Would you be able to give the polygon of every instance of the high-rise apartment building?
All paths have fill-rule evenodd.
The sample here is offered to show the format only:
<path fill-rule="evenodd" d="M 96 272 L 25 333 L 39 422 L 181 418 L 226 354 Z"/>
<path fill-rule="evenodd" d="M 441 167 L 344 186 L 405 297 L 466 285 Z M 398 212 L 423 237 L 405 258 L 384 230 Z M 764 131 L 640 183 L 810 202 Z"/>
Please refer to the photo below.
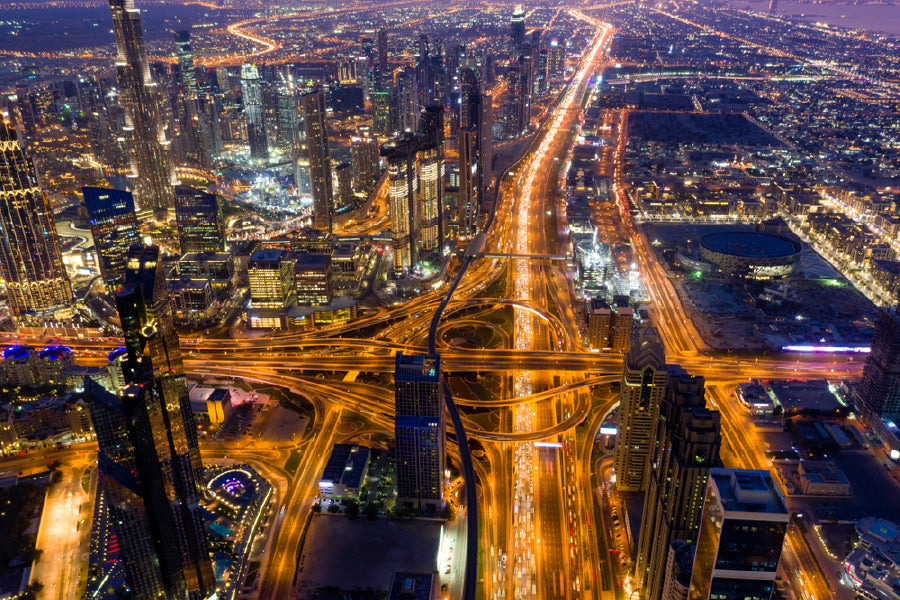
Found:
<path fill-rule="evenodd" d="M 352 184 L 353 180 L 351 164 L 347 163 L 339 163 L 334 170 L 334 175 L 337 185 L 337 192 L 335 196 L 335 212 L 339 213 L 348 211 L 354 209 L 355 198 L 353 194 L 353 188 Z"/>
<path fill-rule="evenodd" d="M 199 502 L 202 471 L 196 429 L 189 400 L 184 371 L 158 247 L 134 245 L 129 250 L 122 287 L 116 296 L 127 356 L 123 362 L 123 376 L 126 387 L 116 395 L 94 387 L 89 397 L 99 444 L 98 464 L 102 489 L 109 495 L 110 508 L 117 519 L 127 579 L 132 589 L 140 589 L 139 598 L 159 598 L 161 587 L 167 597 L 207 598 L 214 592 L 215 584 Z"/>
<path fill-rule="evenodd" d="M 243 94 L 243 109 L 250 149 L 250 155 L 252 159 L 264 160 L 268 158 L 268 145 L 261 79 L 257 68 L 254 64 L 247 63 L 241 67 L 241 78 Z"/>
<path fill-rule="evenodd" d="M 440 511 L 443 507 L 442 485 L 445 466 L 445 426 L 442 402 L 442 377 L 439 355 L 408 355 L 398 352 L 396 356 L 395 372 L 395 453 L 398 499 L 401 504 L 411 504 L 428 511 Z"/>
<path fill-rule="evenodd" d="M 710 469 L 719 466 L 719 451 L 721 443 L 721 426 L 719 412 L 706 409 L 704 395 L 704 381 L 702 377 L 689 375 L 678 366 L 669 366 L 666 390 L 656 428 L 647 494 L 644 503 L 635 573 L 636 585 L 642 592 L 642 598 L 649 600 L 661 600 L 664 586 L 670 545 L 677 540 L 696 543 Z"/>
<path fill-rule="evenodd" d="M 654 444 L 654 435 L 661 401 L 665 393 L 667 376 L 663 346 L 657 330 L 651 326 L 640 330 L 638 337 L 625 357 L 621 389 L 620 417 L 615 448 L 614 462 L 617 490 L 622 491 L 646 491 L 649 480 L 650 460 Z"/>
<path fill-rule="evenodd" d="M 896 309 L 882 309 L 877 319 L 870 347 L 870 352 L 865 365 L 862 378 L 857 389 L 857 405 L 865 419 L 873 420 L 882 417 L 900 419 L 900 315 Z"/>
<path fill-rule="evenodd" d="M 376 135 L 389 136 L 393 132 L 391 120 L 391 93 L 388 91 L 375 91 L 371 96 L 371 100 L 373 107 L 373 131 Z"/>
<path fill-rule="evenodd" d="M 11 311 L 17 320 L 43 319 L 73 308 L 73 292 L 64 267 L 52 209 L 46 194 L 41 186 L 34 163 L 21 146 L 16 131 L 11 124 L 3 123 L 0 127 L 0 237 L 0 273 L 5 281 Z"/>
<path fill-rule="evenodd" d="M 303 95 L 302 100 L 306 131 L 306 143 L 308 151 L 313 202 L 314 222 L 315 228 L 331 232 L 333 227 L 334 205 L 333 200 L 331 159 L 329 150 L 326 123 L 326 107 L 324 90 L 319 88 Z"/>
<path fill-rule="evenodd" d="M 298 98 L 297 93 L 293 85 L 281 85 L 276 89 L 277 101 L 277 144 L 280 151 L 287 157 L 293 157 L 300 144 L 300 118 Z"/>
<path fill-rule="evenodd" d="M 525 10 L 521 7 L 515 7 L 510 23 L 510 54 L 512 55 L 518 52 L 521 47 L 525 42 L 526 31 L 525 22 Z"/>
<path fill-rule="evenodd" d="M 164 114 L 168 103 L 152 76 L 148 61 L 139 9 L 135 8 L 133 0 L 110 0 L 110 4 L 117 48 L 116 70 L 121 102 L 125 110 L 125 128 L 130 164 L 129 177 L 133 182 L 138 202 L 143 210 L 152 210 L 157 218 L 163 218 L 172 206 L 173 198 L 174 171 L 171 159 L 171 143 Z"/>
<path fill-rule="evenodd" d="M 790 517 L 778 488 L 767 470 L 738 470 L 714 468 L 710 472 L 693 566 L 689 596 L 690 600 L 770 600 L 774 591 L 776 574 Z"/>
<path fill-rule="evenodd" d="M 181 252 L 221 252 L 225 250 L 225 225 L 221 202 L 218 196 L 189 186 L 176 186 L 175 191 L 175 205 L 176 223 Z"/>
<path fill-rule="evenodd" d="M 107 188 L 83 187 L 82 191 L 101 275 L 109 292 L 115 292 L 120 288 L 124 274 L 126 259 L 129 249 L 132 245 L 139 242 L 138 226 L 132 194 L 126 191 Z"/>

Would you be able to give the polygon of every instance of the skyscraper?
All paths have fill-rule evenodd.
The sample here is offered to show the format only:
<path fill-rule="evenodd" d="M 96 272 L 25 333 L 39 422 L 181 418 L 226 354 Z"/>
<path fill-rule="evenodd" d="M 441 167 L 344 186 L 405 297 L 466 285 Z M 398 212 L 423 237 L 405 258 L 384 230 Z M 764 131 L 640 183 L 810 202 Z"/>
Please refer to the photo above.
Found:
<path fill-rule="evenodd" d="M 248 63 L 241 67 L 241 77 L 243 93 L 243 108 L 247 131 L 251 158 L 263 160 L 268 158 L 268 145 L 261 82 L 256 65 Z"/>
<path fill-rule="evenodd" d="M 548 58 L 548 69 L 550 77 L 557 77 L 564 74 L 565 66 L 566 40 L 558 40 L 555 36 L 550 43 Z"/>
<path fill-rule="evenodd" d="M 127 355 L 122 366 L 126 387 L 117 396 L 89 384 L 89 399 L 99 444 L 98 465 L 102 489 L 108 494 L 123 546 L 123 559 L 128 582 L 139 598 L 186 597 L 206 598 L 213 592 L 215 584 L 199 504 L 199 482 L 202 472 L 196 430 L 188 397 L 183 367 L 158 248 L 135 245 L 129 250 L 122 289 L 116 295 Z"/>
<path fill-rule="evenodd" d="M 118 290 L 122 284 L 127 254 L 132 245 L 139 242 L 139 233 L 132 194 L 126 191 L 107 188 L 83 187 L 82 192 L 98 260 L 99 268 L 108 292 L 112 293 Z"/>
<path fill-rule="evenodd" d="M 657 330 L 651 326 L 640 330 L 639 336 L 625 357 L 621 389 L 620 418 L 615 448 L 614 463 L 616 475 L 616 486 L 619 491 L 645 491 L 648 486 L 650 458 L 654 443 L 653 439 L 661 401 L 665 392 L 667 377 L 663 346 Z"/>
<path fill-rule="evenodd" d="M 443 242 L 443 214 L 442 210 L 444 186 L 443 106 L 428 106 L 422 113 L 419 124 L 419 137 L 417 147 L 417 155 L 419 187 L 418 202 L 421 221 L 420 230 L 420 241 L 423 251 L 439 250 Z"/>
<path fill-rule="evenodd" d="M 780 493 L 767 470 L 738 470 L 715 468 L 710 470 L 706 497 L 702 514 L 689 594 L 690 600 L 770 600 L 775 586 L 776 574 L 790 517 Z"/>
<path fill-rule="evenodd" d="M 140 207 L 145 210 L 152 210 L 157 218 L 163 218 L 173 203 L 172 187 L 174 180 L 174 172 L 171 160 L 171 144 L 163 116 L 164 110 L 168 105 L 152 76 L 147 57 L 140 13 L 134 6 L 133 0 L 109 0 L 117 45 L 116 69 L 122 103 L 125 109 L 126 121 L 125 127 L 130 161 L 129 177 L 134 183 L 134 189 Z"/>
<path fill-rule="evenodd" d="M 395 458 L 397 479 L 398 503 L 411 504 L 425 510 L 438 511 L 443 508 L 442 485 L 445 462 L 445 426 L 442 402 L 442 379 L 439 355 L 420 355 L 408 356 L 398 351 L 395 366 Z"/>
<path fill-rule="evenodd" d="M 175 203 L 176 223 L 181 252 L 221 252 L 225 250 L 225 226 L 221 203 L 218 196 L 205 191 L 186 186 L 176 186 L 175 191 Z"/>
<path fill-rule="evenodd" d="M 198 93 L 196 74 L 194 70 L 194 66 L 190 32 L 189 30 L 174 32 L 174 36 L 176 48 L 176 55 L 183 85 L 186 93 L 192 96 L 196 97 Z"/>
<path fill-rule="evenodd" d="M 357 135 L 351 138 L 351 162 L 353 174 L 354 189 L 358 191 L 368 191 L 378 180 L 380 173 L 377 136 L 373 135 L 368 126 L 360 126 Z"/>
<path fill-rule="evenodd" d="M 478 134 L 476 126 L 470 125 L 460 130 L 458 135 L 459 169 L 458 203 L 456 213 L 459 235 L 460 239 L 469 239 L 477 233 L 478 217 L 481 207 L 481 191 L 478 184 L 478 172 L 481 167 L 478 158 Z"/>
<path fill-rule="evenodd" d="M 373 132 L 378 135 L 388 136 L 392 133 L 391 114 L 391 93 L 388 91 L 376 91 L 371 95 L 373 108 Z"/>
<path fill-rule="evenodd" d="M 865 365 L 862 378 L 857 388 L 858 406 L 865 419 L 872 420 L 882 417 L 900 419 L 900 313 L 895 309 L 882 309 L 877 319 L 871 343 L 871 350 Z"/>
<path fill-rule="evenodd" d="M 525 42 L 525 11 L 521 6 L 517 6 L 514 10 L 510 23 L 510 55 L 518 53 L 520 48 Z"/>
<path fill-rule="evenodd" d="M 11 311 L 15 318 L 27 320 L 51 315 L 62 310 L 72 310 L 73 292 L 64 267 L 52 210 L 45 192 L 41 186 L 34 163 L 21 146 L 15 129 L 7 122 L 0 125 L 0 221 L 0 273 L 5 281 Z"/>
<path fill-rule="evenodd" d="M 382 26 L 377 33 L 377 61 L 375 67 L 375 83 L 376 91 L 386 91 L 391 79 L 388 66 L 388 38 L 386 29 Z"/>
<path fill-rule="evenodd" d="M 705 407 L 703 378 L 689 375 L 679 367 L 671 365 L 668 369 L 668 381 L 657 424 L 653 454 L 651 460 L 649 485 L 644 504 L 635 573 L 637 587 L 642 590 L 642 598 L 649 600 L 661 600 L 670 545 L 677 540 L 696 543 L 710 468 L 718 466 L 721 441 L 720 414 L 716 411 L 710 411 Z"/>
<path fill-rule="evenodd" d="M 306 143 L 308 151 L 313 201 L 314 223 L 317 229 L 332 231 L 334 210 L 333 198 L 331 161 L 328 143 L 326 124 L 326 112 L 325 95 L 321 87 L 302 96 L 302 101 L 306 131 Z"/>
<path fill-rule="evenodd" d="M 415 135 L 407 133 L 382 145 L 380 153 L 386 160 L 388 175 L 389 213 L 391 221 L 391 228 L 394 272 L 399 274 L 413 266 L 417 259 L 417 244 L 420 222 L 417 199 L 419 186 Z"/>

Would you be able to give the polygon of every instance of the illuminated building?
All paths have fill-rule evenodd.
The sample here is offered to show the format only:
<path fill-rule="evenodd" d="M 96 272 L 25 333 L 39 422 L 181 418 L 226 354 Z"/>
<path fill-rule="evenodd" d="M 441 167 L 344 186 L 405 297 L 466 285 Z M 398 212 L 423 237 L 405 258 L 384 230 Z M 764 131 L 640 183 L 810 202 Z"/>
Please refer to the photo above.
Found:
<path fill-rule="evenodd" d="M 0 273 L 5 281 L 11 313 L 18 320 L 40 320 L 72 309 L 73 292 L 64 267 L 52 209 L 41 185 L 33 161 L 25 153 L 11 124 L 5 123 L 0 126 L 0 232 Z"/>
<path fill-rule="evenodd" d="M 391 93 L 388 91 L 376 91 L 371 96 L 371 100 L 373 107 L 373 132 L 378 135 L 387 136 L 392 133 L 391 120 Z"/>
<path fill-rule="evenodd" d="M 633 315 L 633 308 L 628 305 L 627 299 L 619 299 L 612 307 L 600 298 L 595 298 L 590 301 L 587 321 L 588 331 L 588 340 L 592 348 L 624 353 L 629 349 L 631 342 L 631 337 L 634 320 Z"/>
<path fill-rule="evenodd" d="M 153 79 L 148 61 L 139 9 L 135 8 L 132 0 L 111 0 L 110 5 L 117 46 L 116 70 L 121 102 L 125 110 L 126 121 L 125 126 L 130 163 L 129 177 L 133 182 L 138 202 L 142 210 L 152 210 L 157 218 L 163 218 L 172 205 L 173 197 L 174 170 L 171 161 L 171 146 L 162 111 L 168 104 L 164 100 L 158 85 Z"/>
<path fill-rule="evenodd" d="M 324 91 L 320 88 L 302 95 L 302 102 L 304 114 L 313 202 L 314 222 L 315 228 L 332 232 L 334 210 L 332 184 L 331 163 L 326 126 L 326 108 Z"/>
<path fill-rule="evenodd" d="M 442 205 L 444 186 L 443 108 L 439 106 L 428 106 L 422 113 L 419 125 L 420 132 L 417 155 L 419 187 L 418 192 L 418 211 L 421 219 L 420 232 L 420 243 L 423 250 L 430 251 L 440 248 L 443 242 L 443 222 Z"/>
<path fill-rule="evenodd" d="M 259 249 L 249 258 L 248 269 L 251 304 L 253 308 L 262 308 L 283 309 L 291 304 L 294 290 L 294 262 L 286 251 L 274 249 Z"/>
<path fill-rule="evenodd" d="M 126 191 L 107 188 L 83 187 L 82 190 L 101 275 L 109 293 L 118 290 L 121 285 L 125 266 L 126 256 L 131 245 L 139 242 L 137 219 L 132 194 Z"/>
<path fill-rule="evenodd" d="M 358 129 L 357 135 L 351 138 L 351 164 L 353 172 L 354 189 L 358 191 L 368 191 L 378 180 L 380 173 L 377 137 L 373 135 L 367 126 L 363 126 Z"/>
<path fill-rule="evenodd" d="M 417 241 L 419 234 L 419 220 L 417 199 L 419 186 L 417 157 L 414 135 L 405 134 L 381 146 L 381 155 L 386 159 L 388 176 L 389 211 L 391 222 L 391 228 L 394 272 L 399 274 L 413 266 L 417 259 Z"/>
<path fill-rule="evenodd" d="M 247 130 L 247 134 L 250 147 L 250 156 L 254 159 L 268 159 L 268 146 L 261 82 L 257 68 L 254 64 L 247 63 L 241 67 L 241 77 L 243 93 L 243 109 Z"/>
<path fill-rule="evenodd" d="M 376 91 L 386 91 L 390 84 L 391 78 L 388 66 L 388 39 L 386 29 L 383 27 L 377 31 L 377 62 L 375 66 L 375 87 Z"/>
<path fill-rule="evenodd" d="M 900 418 L 900 317 L 896 309 L 882 309 L 877 319 L 871 343 L 871 349 L 864 368 L 862 378 L 857 389 L 857 404 L 863 416 L 872 422 L 880 417 Z"/>
<path fill-rule="evenodd" d="M 395 453 L 398 501 L 402 504 L 411 504 L 428 511 L 438 511 L 443 508 L 442 485 L 445 462 L 445 426 L 442 402 L 442 379 L 439 355 L 419 355 L 409 356 L 397 351 L 395 367 Z"/>
<path fill-rule="evenodd" d="M 642 516 L 635 575 L 637 587 L 643 590 L 642 597 L 651 600 L 662 600 L 670 545 L 677 540 L 695 543 L 697 539 L 710 468 L 719 466 L 719 451 L 721 444 L 721 425 L 719 412 L 706 409 L 704 394 L 704 378 L 689 375 L 681 367 L 669 366 L 665 398 L 661 405 L 650 469 L 650 479 Z"/>
<path fill-rule="evenodd" d="M 337 200 L 335 210 L 337 212 L 344 212 L 353 209 L 355 200 L 352 189 L 352 171 L 350 163 L 341 163 L 335 167 L 335 176 L 338 186 Z"/>
<path fill-rule="evenodd" d="M 182 81 L 186 92 L 191 95 L 196 97 L 198 90 L 196 77 L 194 66 L 190 31 L 174 31 L 174 36 L 176 48 L 176 55 Z"/>
<path fill-rule="evenodd" d="M 297 304 L 301 306 L 316 306 L 330 304 L 333 298 L 331 257 L 327 254 L 317 254 L 301 253 L 297 255 L 294 271 Z"/>
<path fill-rule="evenodd" d="M 640 329 L 638 337 L 625 357 L 621 389 L 620 419 L 615 448 L 614 464 L 616 475 L 616 486 L 619 491 L 645 491 L 648 485 L 650 461 L 654 441 L 653 437 L 659 412 L 659 405 L 665 393 L 667 377 L 663 346 L 657 330 L 651 327 Z"/>
<path fill-rule="evenodd" d="M 300 143 L 300 124 L 298 98 L 295 90 L 292 86 L 282 85 L 277 88 L 277 144 L 282 153 L 292 158 Z"/>
<path fill-rule="evenodd" d="M 177 335 L 175 329 L 158 248 L 135 245 L 129 250 L 122 289 L 115 296 L 122 327 L 126 354 L 123 364 L 124 390 L 118 395 L 109 392 L 91 381 L 85 381 L 98 440 L 99 487 L 108 496 L 122 550 L 126 579 L 138 598 L 158 598 L 163 591 L 168 597 L 209 597 L 215 584 L 199 503 L 202 466 Z"/>
<path fill-rule="evenodd" d="M 777 570 L 790 517 L 782 498 L 768 471 L 713 468 L 710 472 L 695 555 L 689 594 L 690 600 L 769 600 L 774 590 Z"/>
<path fill-rule="evenodd" d="M 548 66 L 549 76 L 558 77 L 565 74 L 565 65 L 566 41 L 553 38 L 550 43 L 548 58 Z"/>
<path fill-rule="evenodd" d="M 478 160 L 478 152 L 477 148 L 478 136 L 477 129 L 473 126 L 469 126 L 460 130 L 458 136 L 459 166 L 459 187 L 456 217 L 460 239 L 469 239 L 477 233 L 478 217 L 481 206 L 481 195 L 478 183 L 478 171 L 481 166 Z"/>
<path fill-rule="evenodd" d="M 522 7 L 517 6 L 514 10 L 510 23 L 510 54 L 517 53 L 522 45 L 525 43 L 526 28 L 525 27 L 525 12 Z"/>
<path fill-rule="evenodd" d="M 225 250 L 225 226 L 221 203 L 218 196 L 201 190 L 186 186 L 176 186 L 175 191 L 175 206 L 176 222 L 181 253 L 198 252 L 221 252 Z"/>

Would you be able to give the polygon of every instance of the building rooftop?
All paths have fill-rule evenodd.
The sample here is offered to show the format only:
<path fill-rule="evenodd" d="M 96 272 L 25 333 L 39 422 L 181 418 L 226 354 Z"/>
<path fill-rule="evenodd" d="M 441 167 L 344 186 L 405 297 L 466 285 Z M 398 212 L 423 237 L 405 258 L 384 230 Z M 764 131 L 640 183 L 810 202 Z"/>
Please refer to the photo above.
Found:
<path fill-rule="evenodd" d="M 270 248 L 264 248 L 255 251 L 250 258 L 250 262 L 278 262 L 283 259 L 284 251 L 280 249 Z"/>
<path fill-rule="evenodd" d="M 716 488 L 721 505 L 726 512 L 736 512 L 765 514 L 770 515 L 777 520 L 787 520 L 788 513 L 783 500 L 769 472 L 765 470 L 744 470 L 715 468 L 710 471 L 710 481 Z"/>
<path fill-rule="evenodd" d="M 323 270 L 327 268 L 331 261 L 331 257 L 327 254 L 317 254 L 302 252 L 296 255 L 296 261 L 295 270 Z"/>
<path fill-rule="evenodd" d="M 390 592 L 388 596 L 388 600 L 430 600 L 432 596 L 432 589 L 434 576 L 430 573 L 417 573 L 395 572 L 393 576 Z"/>
<path fill-rule="evenodd" d="M 757 232 L 735 232 L 710 233 L 701 239 L 701 245 L 711 251 L 728 255 L 761 259 L 787 257 L 800 253 L 801 249 L 799 244 L 791 240 L 779 236 Z"/>
<path fill-rule="evenodd" d="M 320 483 L 341 484 L 348 488 L 359 489 L 369 456 L 369 449 L 365 447 L 347 444 L 335 444 L 323 472 Z"/>

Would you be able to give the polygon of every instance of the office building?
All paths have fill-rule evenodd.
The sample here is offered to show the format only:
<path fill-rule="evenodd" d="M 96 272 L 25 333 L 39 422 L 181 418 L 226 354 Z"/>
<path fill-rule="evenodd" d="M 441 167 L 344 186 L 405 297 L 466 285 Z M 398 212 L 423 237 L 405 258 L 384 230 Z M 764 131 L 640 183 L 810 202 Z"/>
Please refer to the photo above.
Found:
<path fill-rule="evenodd" d="M 209 162 L 208 152 L 215 147 L 214 137 L 206 114 L 200 107 L 200 96 L 194 64 L 192 51 L 190 31 L 175 31 L 174 35 L 182 92 L 180 100 L 180 132 L 183 144 L 183 150 L 188 158 L 202 166 L 208 166 Z"/>
<path fill-rule="evenodd" d="M 133 0 L 110 0 L 117 49 L 116 70 L 121 104 L 125 110 L 125 130 L 129 162 L 129 176 L 141 210 L 152 210 L 157 218 L 164 218 L 172 204 L 172 188 L 174 181 L 174 171 L 171 159 L 171 143 L 164 117 L 164 109 L 168 104 L 152 76 L 147 56 L 139 8 L 135 8 Z"/>
<path fill-rule="evenodd" d="M 131 245 L 139 242 L 138 226 L 132 194 L 126 191 L 107 188 L 83 187 L 82 191 L 97 258 L 100 273 L 109 292 L 116 292 L 121 285 L 125 266 L 126 256 Z"/>
<path fill-rule="evenodd" d="M 335 444 L 326 464 L 319 482 L 319 495 L 322 499 L 331 498 L 358 498 L 361 487 L 365 485 L 370 455 L 370 450 L 365 447 L 348 444 Z"/>
<path fill-rule="evenodd" d="M 614 464 L 617 489 L 622 492 L 633 491 L 646 491 L 649 480 L 650 459 L 654 443 L 654 435 L 661 401 L 665 393 L 667 377 L 663 346 L 657 330 L 651 327 L 640 329 L 638 337 L 625 357 L 621 389 L 620 419 L 615 447 Z"/>
<path fill-rule="evenodd" d="M 262 85 L 257 66 L 246 62 L 241 69 L 241 78 L 243 94 L 243 110 L 246 126 L 251 158 L 259 160 L 268 160 L 268 147 Z"/>
<path fill-rule="evenodd" d="M 304 114 L 306 134 L 306 143 L 308 151 L 313 202 L 314 228 L 332 232 L 334 210 L 332 184 L 331 164 L 326 125 L 326 114 L 325 95 L 323 89 L 319 88 L 302 96 L 302 103 Z"/>
<path fill-rule="evenodd" d="M 587 320 L 588 340 L 593 349 L 624 353 L 630 348 L 634 318 L 633 309 L 629 304 L 627 297 L 616 298 L 612 306 L 600 298 L 594 298 L 589 301 Z"/>
<path fill-rule="evenodd" d="M 295 88 L 291 85 L 281 85 L 276 89 L 277 112 L 277 147 L 287 157 L 293 157 L 300 143 L 300 116 L 298 98 Z"/>
<path fill-rule="evenodd" d="M 649 483 L 644 503 L 635 573 L 637 587 L 642 590 L 642 599 L 661 600 L 665 584 L 669 547 L 678 539 L 693 544 L 697 539 L 710 468 L 719 466 L 719 451 L 721 444 L 721 426 L 719 412 L 706 409 L 704 395 L 704 381 L 702 377 L 689 375 L 678 366 L 669 366 L 666 391 L 656 428 L 654 448 L 651 459 Z"/>
<path fill-rule="evenodd" d="M 297 303 L 300 306 L 317 306 L 330 304 L 333 298 L 332 267 L 330 254 L 323 254 L 299 253 L 296 257 L 294 272 Z"/>
<path fill-rule="evenodd" d="M 73 292 L 64 267 L 52 209 L 46 194 L 41 186 L 34 163 L 24 150 L 12 125 L 4 122 L 0 127 L 0 142 L 4 150 L 0 159 L 0 274 L 4 279 L 9 299 L 9 307 L 15 319 L 25 321 L 42 320 L 71 311 L 73 303 Z"/>
<path fill-rule="evenodd" d="M 248 262 L 248 267 L 251 307 L 257 309 L 284 309 L 292 303 L 294 291 L 294 262 L 287 251 L 275 249 L 260 249 L 253 253 Z"/>
<path fill-rule="evenodd" d="M 870 347 L 871 349 L 864 368 L 862 378 L 857 389 L 857 407 L 864 418 L 871 421 L 883 417 L 891 419 L 900 419 L 900 315 L 896 309 L 882 309 L 877 319 Z"/>
<path fill-rule="evenodd" d="M 690 600 L 770 600 L 775 586 L 776 574 L 790 517 L 780 493 L 767 470 L 738 470 L 715 468 L 710 470 L 709 479 L 695 554 L 689 596 Z"/>
<path fill-rule="evenodd" d="M 199 189 L 186 186 L 176 186 L 175 191 L 175 207 L 176 223 L 181 253 L 200 252 L 221 252 L 225 250 L 225 225 L 221 202 L 218 196 Z"/>
<path fill-rule="evenodd" d="M 381 146 L 381 155 L 386 160 L 388 176 L 389 212 L 391 223 L 391 228 L 394 272 L 399 274 L 410 269 L 417 260 L 417 244 L 420 222 L 417 199 L 419 190 L 418 168 L 416 146 L 416 138 L 411 134 L 405 134 Z"/>
<path fill-rule="evenodd" d="M 382 26 L 377 33 L 377 59 L 374 70 L 375 74 L 375 87 L 376 91 L 385 91 L 390 84 L 391 76 L 388 64 L 388 37 L 386 29 Z"/>
<path fill-rule="evenodd" d="M 397 352 L 395 367 L 395 455 L 398 502 L 415 506 L 422 510 L 436 512 L 443 509 L 442 486 L 445 465 L 445 426 L 442 402 L 442 379 L 439 355 L 407 355 Z"/>
<path fill-rule="evenodd" d="M 134 246 L 128 253 L 122 289 L 115 295 L 125 341 L 125 354 L 122 365 L 125 388 L 116 396 L 91 381 L 85 381 L 99 445 L 98 462 L 101 489 L 108 496 L 122 550 L 126 579 L 138 598 L 179 597 L 207 598 L 214 590 L 215 584 L 199 502 L 202 471 L 196 429 L 190 405 L 177 335 L 175 330 L 158 247 Z"/>

